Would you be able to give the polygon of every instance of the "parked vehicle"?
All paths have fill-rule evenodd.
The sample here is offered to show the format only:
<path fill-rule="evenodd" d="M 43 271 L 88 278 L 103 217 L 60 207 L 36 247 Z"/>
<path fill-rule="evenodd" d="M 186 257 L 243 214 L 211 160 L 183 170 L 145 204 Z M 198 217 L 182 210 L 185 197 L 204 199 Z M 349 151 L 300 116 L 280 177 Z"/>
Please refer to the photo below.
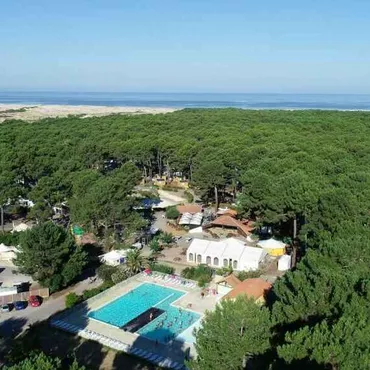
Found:
<path fill-rule="evenodd" d="M 29 299 L 29 304 L 33 307 L 39 307 L 41 304 L 41 298 L 37 296 L 30 296 Z"/>
<path fill-rule="evenodd" d="M 18 293 L 25 292 L 29 291 L 30 283 L 28 282 L 14 282 L 13 285 L 14 288 L 16 288 Z"/>
<path fill-rule="evenodd" d="M 12 308 L 13 307 L 9 304 L 5 304 L 1 306 L 1 312 L 10 312 Z"/>
<path fill-rule="evenodd" d="M 25 301 L 16 301 L 14 304 L 15 310 L 22 310 L 26 308 L 27 306 L 27 302 Z"/>

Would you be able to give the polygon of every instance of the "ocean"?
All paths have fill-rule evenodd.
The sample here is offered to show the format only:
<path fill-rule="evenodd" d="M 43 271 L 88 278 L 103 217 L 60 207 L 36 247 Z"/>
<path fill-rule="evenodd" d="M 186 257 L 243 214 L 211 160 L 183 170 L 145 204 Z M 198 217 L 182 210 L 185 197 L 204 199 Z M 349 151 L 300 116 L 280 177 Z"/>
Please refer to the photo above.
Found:
<path fill-rule="evenodd" d="M 342 110 L 370 110 L 370 95 L 324 94 L 263 94 L 241 93 L 118 93 L 96 92 L 0 92 L 0 103 L 9 104 L 53 105 L 80 105 L 136 107 L 193 108 L 223 108 L 228 107 L 250 109 L 319 109 Z"/>

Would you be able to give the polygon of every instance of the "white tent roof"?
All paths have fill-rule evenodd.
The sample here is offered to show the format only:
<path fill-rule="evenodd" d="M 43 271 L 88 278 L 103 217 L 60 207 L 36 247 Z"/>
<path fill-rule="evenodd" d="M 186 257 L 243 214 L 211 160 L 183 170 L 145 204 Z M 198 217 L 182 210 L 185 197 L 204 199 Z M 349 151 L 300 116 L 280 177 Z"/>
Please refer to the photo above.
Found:
<path fill-rule="evenodd" d="M 258 263 L 263 260 L 263 259 L 266 255 L 266 253 L 262 248 L 252 247 L 248 247 L 246 246 L 240 260 L 243 263 L 251 262 L 254 263 Z"/>
<path fill-rule="evenodd" d="M 200 239 L 194 239 L 191 243 L 187 251 L 187 254 L 192 253 L 195 255 L 201 254 L 203 256 L 218 257 L 220 260 L 225 258 L 239 261 L 240 266 L 254 266 L 263 260 L 266 255 L 266 251 L 261 248 L 247 246 L 241 241 L 235 238 L 229 238 L 218 241 L 211 241 Z"/>
<path fill-rule="evenodd" d="M 201 225 L 203 217 L 203 214 L 201 213 L 192 214 L 190 213 L 184 213 L 181 218 L 179 222 L 180 225 Z"/>
<path fill-rule="evenodd" d="M 126 257 L 126 252 L 122 251 L 113 250 L 109 252 L 98 257 L 106 261 L 114 261 L 124 257 Z"/>
<path fill-rule="evenodd" d="M 180 225 L 186 224 L 190 224 L 192 218 L 192 214 L 188 213 L 184 213 L 181 217 L 181 218 L 179 222 Z"/>
<path fill-rule="evenodd" d="M 263 248 L 268 249 L 280 249 L 285 247 L 286 245 L 286 244 L 280 241 L 273 239 L 275 238 L 271 238 L 267 240 L 264 240 L 260 241 L 256 244 Z"/>
<path fill-rule="evenodd" d="M 203 217 L 203 214 L 201 213 L 197 213 L 193 215 L 191 220 L 190 223 L 192 225 L 201 225 Z"/>
<path fill-rule="evenodd" d="M 240 258 L 246 247 L 244 243 L 241 241 L 235 238 L 229 238 L 224 241 L 227 245 L 227 249 L 224 254 L 226 257 L 226 253 L 228 258 L 233 258 L 231 259 L 236 260 Z"/>
<path fill-rule="evenodd" d="M 187 253 L 200 254 L 204 254 L 210 242 L 210 241 L 205 240 L 201 239 L 193 239 L 193 241 L 191 242 L 187 251 Z"/>
<path fill-rule="evenodd" d="M 220 241 L 210 241 L 208 245 L 207 249 L 205 253 L 208 256 L 213 257 L 211 258 L 217 257 L 219 258 L 224 255 L 225 252 L 227 248 L 227 243 Z"/>

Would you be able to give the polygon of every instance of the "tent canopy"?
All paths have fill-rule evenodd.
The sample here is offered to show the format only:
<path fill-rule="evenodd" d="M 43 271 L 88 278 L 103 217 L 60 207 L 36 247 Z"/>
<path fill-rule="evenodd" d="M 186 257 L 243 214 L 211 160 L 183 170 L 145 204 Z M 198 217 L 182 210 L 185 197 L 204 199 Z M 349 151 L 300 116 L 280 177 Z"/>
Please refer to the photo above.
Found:
<path fill-rule="evenodd" d="M 286 244 L 273 238 L 269 238 L 271 239 L 265 240 L 260 241 L 256 244 L 265 249 L 280 249 L 285 248 Z"/>
<path fill-rule="evenodd" d="M 188 261 L 195 261 L 199 262 L 197 256 L 202 255 L 202 263 L 207 262 L 207 257 L 211 257 L 211 265 L 214 265 L 214 258 L 218 258 L 218 267 L 224 266 L 224 260 L 226 260 L 229 265 L 229 261 L 236 261 L 236 270 L 254 270 L 258 269 L 260 263 L 265 257 L 267 253 L 262 248 L 250 247 L 245 245 L 242 241 L 235 238 L 228 238 L 218 241 L 212 241 L 195 238 L 191 243 L 187 251 Z"/>
<path fill-rule="evenodd" d="M 126 256 L 126 252 L 124 251 L 113 250 L 105 254 L 99 256 L 99 260 L 100 258 L 101 262 L 106 263 L 110 265 L 117 265 L 124 262 L 124 260 Z"/>

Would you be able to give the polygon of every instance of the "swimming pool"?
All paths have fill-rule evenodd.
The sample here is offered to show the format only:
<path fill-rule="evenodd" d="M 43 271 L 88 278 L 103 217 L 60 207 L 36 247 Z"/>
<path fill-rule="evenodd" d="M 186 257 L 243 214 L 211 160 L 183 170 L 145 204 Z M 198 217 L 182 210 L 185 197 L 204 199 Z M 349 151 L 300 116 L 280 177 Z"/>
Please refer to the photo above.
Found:
<path fill-rule="evenodd" d="M 200 319 L 200 315 L 191 311 L 177 308 L 170 304 L 186 294 L 185 292 L 149 283 L 144 283 L 120 297 L 98 309 L 89 313 L 89 317 L 120 328 L 146 311 L 153 307 L 163 310 L 164 312 L 137 331 L 138 334 L 152 340 L 157 340 L 161 342 L 166 343 L 181 333 L 190 326 Z"/>

